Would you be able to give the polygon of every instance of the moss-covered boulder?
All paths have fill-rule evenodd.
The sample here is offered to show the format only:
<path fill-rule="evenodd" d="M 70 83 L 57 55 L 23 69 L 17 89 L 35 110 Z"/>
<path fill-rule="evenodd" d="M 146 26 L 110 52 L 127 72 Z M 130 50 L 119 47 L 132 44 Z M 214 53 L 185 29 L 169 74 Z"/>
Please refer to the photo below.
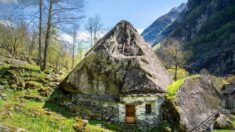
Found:
<path fill-rule="evenodd" d="M 209 129 L 213 125 L 215 117 L 218 114 L 222 104 L 221 96 L 218 90 L 216 78 L 211 76 L 202 75 L 200 76 L 196 76 L 182 80 L 174 84 L 168 88 L 174 88 L 175 91 L 169 91 L 173 93 L 168 94 L 167 100 L 163 108 L 164 113 L 163 115 L 166 120 L 171 124 L 173 128 L 177 129 L 179 131 L 191 131 L 195 130 L 197 131 L 201 131 Z"/>

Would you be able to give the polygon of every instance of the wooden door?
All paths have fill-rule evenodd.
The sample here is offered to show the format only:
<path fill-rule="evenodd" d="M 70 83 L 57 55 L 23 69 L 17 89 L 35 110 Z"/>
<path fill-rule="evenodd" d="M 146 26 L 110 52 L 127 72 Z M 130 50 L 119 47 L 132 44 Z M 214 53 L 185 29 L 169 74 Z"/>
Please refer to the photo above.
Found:
<path fill-rule="evenodd" d="M 135 111 L 135 105 L 126 105 L 126 123 L 131 124 L 137 123 L 136 122 L 136 117 L 135 113 L 136 109 Z"/>

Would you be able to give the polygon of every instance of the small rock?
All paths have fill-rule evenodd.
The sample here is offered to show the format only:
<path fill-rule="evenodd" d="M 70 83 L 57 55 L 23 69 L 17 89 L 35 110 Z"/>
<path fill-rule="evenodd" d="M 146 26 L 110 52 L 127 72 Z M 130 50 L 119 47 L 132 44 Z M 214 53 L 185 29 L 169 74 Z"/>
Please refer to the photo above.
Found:
<path fill-rule="evenodd" d="M 10 128 L 7 127 L 0 124 L 0 132 L 10 132 Z"/>
<path fill-rule="evenodd" d="M 164 132 L 171 132 L 171 128 L 169 127 L 165 127 L 164 130 Z"/>
<path fill-rule="evenodd" d="M 102 128 L 102 124 L 97 124 L 95 125 Z"/>
<path fill-rule="evenodd" d="M 73 129 L 77 132 L 84 132 L 86 130 L 86 126 L 88 123 L 88 121 L 87 120 L 83 120 L 79 118 L 78 119 L 77 117 L 76 122 L 73 126 Z"/>
<path fill-rule="evenodd" d="M 24 88 L 25 88 L 25 83 L 22 81 L 18 83 L 18 86 Z"/>
<path fill-rule="evenodd" d="M 4 90 L 4 88 L 1 84 L 0 86 L 0 90 Z"/>
<path fill-rule="evenodd" d="M 17 128 L 16 132 L 28 132 L 26 130 L 21 128 Z"/>
<path fill-rule="evenodd" d="M 219 116 L 215 121 L 214 127 L 217 129 L 233 129 L 233 126 L 231 120 L 230 121 L 229 117 L 225 116 L 227 115 L 221 114 Z"/>
<path fill-rule="evenodd" d="M 4 98 L 8 96 L 5 94 L 0 95 Z"/>
<path fill-rule="evenodd" d="M 89 121 L 87 120 L 83 120 L 84 125 L 82 126 L 86 127 L 89 123 Z"/>

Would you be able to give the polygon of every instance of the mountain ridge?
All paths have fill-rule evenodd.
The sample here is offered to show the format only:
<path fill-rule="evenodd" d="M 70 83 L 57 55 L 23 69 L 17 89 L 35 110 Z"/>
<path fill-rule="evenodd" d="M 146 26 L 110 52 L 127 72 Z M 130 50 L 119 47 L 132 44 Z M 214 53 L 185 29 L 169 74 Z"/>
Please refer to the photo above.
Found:
<path fill-rule="evenodd" d="M 173 23 L 181 12 L 182 12 L 186 5 L 185 3 L 182 3 L 180 6 L 173 8 L 166 14 L 161 16 L 157 19 L 147 28 L 143 31 L 141 35 L 142 35 L 146 42 L 150 43 L 150 45 L 155 45 L 153 44 L 157 43 L 163 39 L 162 35 L 161 37 L 161 32 L 165 30 L 164 29 Z"/>
<path fill-rule="evenodd" d="M 208 0 L 189 0 L 184 10 L 183 10 L 172 24 L 159 33 L 161 37 L 161 40 L 153 45 L 154 46 L 168 38 L 172 38 L 180 40 L 183 45 L 184 49 L 192 52 L 192 55 L 188 61 L 186 67 L 189 71 L 193 73 L 197 73 L 204 69 L 210 73 L 216 75 L 221 75 L 223 76 L 231 74 L 235 74 L 235 44 L 235 1 L 231 0 L 216 0 L 212 1 Z"/>

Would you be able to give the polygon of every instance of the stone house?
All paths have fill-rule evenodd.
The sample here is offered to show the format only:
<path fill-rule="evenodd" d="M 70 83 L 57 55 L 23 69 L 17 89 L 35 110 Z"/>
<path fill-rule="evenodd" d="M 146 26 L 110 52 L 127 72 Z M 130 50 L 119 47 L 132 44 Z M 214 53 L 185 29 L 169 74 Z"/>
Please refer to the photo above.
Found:
<path fill-rule="evenodd" d="M 131 124 L 148 125 L 146 126 L 152 125 L 154 126 L 160 123 L 161 119 L 160 113 L 161 111 L 161 107 L 164 101 L 164 99 L 163 94 L 136 94 L 122 95 L 118 98 L 109 97 L 105 96 L 90 95 L 84 94 L 77 94 L 73 97 L 72 102 L 75 106 L 79 106 L 83 111 L 79 110 L 80 116 L 86 119 L 87 118 L 95 119 L 100 120 L 105 120 L 118 123 Z M 86 112 L 89 111 L 88 113 Z"/>
<path fill-rule="evenodd" d="M 225 108 L 235 112 L 235 84 L 227 84 L 229 85 L 225 85 L 223 89 L 225 89 L 221 91 L 222 96 L 223 94 Z"/>
<path fill-rule="evenodd" d="M 160 119 L 159 115 L 161 106 L 164 101 L 164 99 L 161 94 L 142 94 L 137 95 L 133 94 L 134 95 L 129 95 L 121 97 L 120 98 L 121 103 L 119 105 L 119 122 L 127 123 L 132 124 L 136 123 L 141 124 L 158 124 Z"/>
<path fill-rule="evenodd" d="M 115 122 L 131 124 L 144 124 L 149 125 L 158 124 L 160 116 L 159 116 L 161 106 L 164 101 L 164 97 L 163 96 L 166 91 L 167 86 L 172 82 L 166 71 L 152 49 L 143 39 L 129 22 L 125 21 L 120 21 L 114 28 L 95 44 L 91 50 L 87 53 L 85 57 L 65 79 L 60 85 L 61 89 L 74 96 L 73 97 L 68 104 L 74 105 L 74 107 L 78 107 L 78 113 L 85 118 L 89 118 L 105 120 Z"/>

